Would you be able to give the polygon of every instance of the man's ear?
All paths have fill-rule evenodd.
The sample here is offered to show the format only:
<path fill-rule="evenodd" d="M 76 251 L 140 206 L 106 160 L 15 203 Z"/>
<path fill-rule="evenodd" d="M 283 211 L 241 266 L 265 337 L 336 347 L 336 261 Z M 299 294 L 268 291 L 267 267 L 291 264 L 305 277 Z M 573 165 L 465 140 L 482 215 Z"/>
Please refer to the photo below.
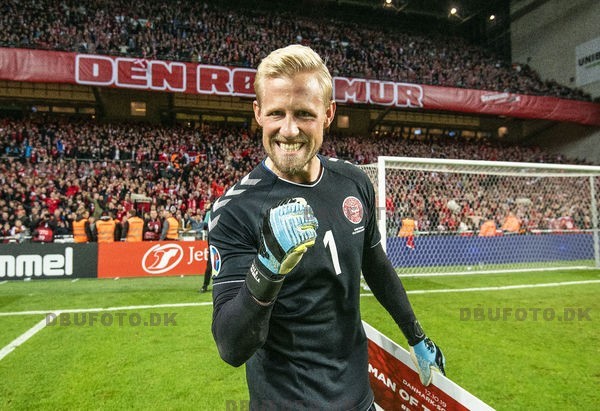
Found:
<path fill-rule="evenodd" d="M 330 126 L 334 119 L 336 110 L 336 102 L 333 100 L 331 100 L 326 110 L 326 118 L 324 126 L 324 129 L 326 129 Z"/>
<path fill-rule="evenodd" d="M 261 110 L 260 106 L 257 100 L 254 100 L 253 103 L 253 109 L 256 121 L 257 121 L 258 125 L 262 127 Z"/>

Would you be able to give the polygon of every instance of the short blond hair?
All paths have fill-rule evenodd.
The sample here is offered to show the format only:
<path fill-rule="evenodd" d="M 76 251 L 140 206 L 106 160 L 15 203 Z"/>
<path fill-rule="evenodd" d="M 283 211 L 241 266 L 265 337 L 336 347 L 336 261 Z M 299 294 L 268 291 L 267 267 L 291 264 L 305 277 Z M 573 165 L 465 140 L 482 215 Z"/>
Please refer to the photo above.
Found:
<path fill-rule="evenodd" d="M 256 98 L 259 104 L 263 89 L 263 81 L 268 78 L 289 77 L 299 73 L 314 72 L 319 85 L 323 93 L 323 101 L 326 106 L 331 102 L 332 98 L 333 87 L 331 74 L 322 59 L 314 50 L 309 47 L 298 44 L 294 44 L 286 47 L 275 50 L 262 60 L 258 67 L 254 83 Z"/>

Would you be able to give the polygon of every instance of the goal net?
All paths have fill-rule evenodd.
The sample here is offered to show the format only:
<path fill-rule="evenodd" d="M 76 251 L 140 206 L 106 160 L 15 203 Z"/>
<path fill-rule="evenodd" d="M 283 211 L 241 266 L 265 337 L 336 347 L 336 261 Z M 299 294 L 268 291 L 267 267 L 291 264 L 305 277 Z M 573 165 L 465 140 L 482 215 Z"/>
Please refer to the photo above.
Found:
<path fill-rule="evenodd" d="M 568 165 L 394 157 L 378 157 L 378 163 L 359 166 L 369 175 L 375 187 L 378 207 L 378 224 L 388 256 L 401 275 L 414 275 L 497 272 L 541 269 L 588 268 L 600 266 L 598 231 L 598 194 L 600 190 L 600 167 Z"/>

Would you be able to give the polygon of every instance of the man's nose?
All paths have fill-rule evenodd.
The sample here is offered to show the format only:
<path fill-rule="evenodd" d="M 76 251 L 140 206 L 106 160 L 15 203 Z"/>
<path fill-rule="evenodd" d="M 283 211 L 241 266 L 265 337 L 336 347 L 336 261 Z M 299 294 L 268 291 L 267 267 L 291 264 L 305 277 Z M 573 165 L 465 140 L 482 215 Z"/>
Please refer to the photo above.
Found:
<path fill-rule="evenodd" d="M 280 134 L 284 137 L 288 138 L 292 137 L 296 137 L 299 133 L 299 131 L 297 123 L 293 116 L 286 116 L 286 117 L 283 121 L 283 123 L 280 130 Z"/>

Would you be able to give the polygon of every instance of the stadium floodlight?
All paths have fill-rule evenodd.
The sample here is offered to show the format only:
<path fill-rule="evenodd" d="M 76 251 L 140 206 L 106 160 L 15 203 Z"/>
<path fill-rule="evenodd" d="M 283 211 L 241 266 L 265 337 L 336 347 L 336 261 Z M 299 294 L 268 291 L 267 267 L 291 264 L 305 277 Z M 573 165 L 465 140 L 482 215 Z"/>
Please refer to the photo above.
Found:
<path fill-rule="evenodd" d="M 424 275 L 451 273 L 482 273 L 487 272 L 600 267 L 600 248 L 598 234 L 598 202 L 600 190 L 600 167 L 574 165 L 394 157 L 381 156 L 376 164 L 359 166 L 369 175 L 376 189 L 378 208 L 378 225 L 388 257 L 401 274 Z M 416 228 L 409 241 L 405 232 L 401 233 L 403 221 L 408 218 L 416 221 Z M 488 220 L 497 227 L 484 235 L 481 226 Z M 517 218 L 512 228 L 503 225 L 513 217 Z"/>
<path fill-rule="evenodd" d="M 383 8 L 390 9 L 395 11 L 399 13 L 403 11 L 408 5 L 408 1 L 404 0 L 384 0 L 383 3 Z"/>

